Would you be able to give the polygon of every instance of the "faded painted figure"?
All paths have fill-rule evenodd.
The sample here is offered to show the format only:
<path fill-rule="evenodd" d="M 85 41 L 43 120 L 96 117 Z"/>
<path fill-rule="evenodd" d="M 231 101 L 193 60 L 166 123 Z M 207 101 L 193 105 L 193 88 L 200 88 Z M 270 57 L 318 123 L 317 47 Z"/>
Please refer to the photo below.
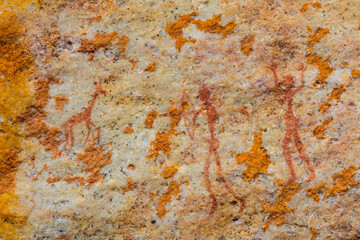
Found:
<path fill-rule="evenodd" d="M 100 94 L 106 95 L 108 93 L 102 88 L 101 81 L 100 79 L 99 81 L 94 83 L 96 86 L 96 88 L 91 100 L 87 108 L 86 108 L 77 114 L 72 116 L 66 121 L 62 125 L 63 130 L 64 128 L 65 139 L 65 143 L 62 149 L 59 154 L 60 156 L 66 147 L 69 143 L 70 141 L 70 147 L 67 156 L 70 153 L 74 142 L 73 130 L 75 126 L 79 125 L 80 123 L 84 122 L 88 130 L 87 136 L 84 142 L 84 146 L 85 145 L 89 138 L 91 131 L 91 126 L 95 127 L 97 130 L 97 141 L 99 144 L 101 130 L 100 126 L 95 125 L 91 120 L 91 117 L 92 113 L 96 100 Z"/>
<path fill-rule="evenodd" d="M 298 132 L 299 126 L 300 126 L 299 119 L 294 116 L 293 109 L 293 99 L 294 95 L 300 91 L 304 86 L 304 74 L 307 68 L 302 65 L 298 68 L 301 73 L 301 77 L 302 85 L 294 89 L 295 79 L 292 75 L 288 75 L 283 78 L 282 82 L 279 82 L 276 69 L 278 64 L 275 63 L 269 66 L 270 70 L 272 71 L 274 76 L 275 88 L 278 92 L 276 93 L 275 98 L 279 99 L 280 104 L 282 105 L 286 103 L 287 105 L 286 111 L 284 117 L 284 121 L 286 128 L 285 136 L 282 145 L 283 155 L 288 166 L 290 170 L 291 176 L 288 183 L 290 183 L 296 180 L 296 176 L 293 164 L 292 157 L 289 146 L 292 141 L 293 140 L 297 149 L 299 153 L 300 158 L 305 161 L 310 172 L 308 179 L 308 181 L 312 181 L 315 177 L 315 172 L 307 155 L 304 145 Z"/>
<path fill-rule="evenodd" d="M 225 186 L 228 191 L 240 204 L 239 213 L 242 212 L 246 205 L 245 201 L 237 195 L 227 180 L 224 176 L 222 170 L 221 160 L 218 151 L 220 143 L 218 139 L 215 136 L 215 125 L 219 115 L 213 102 L 211 96 L 212 92 L 207 86 L 203 86 L 198 90 L 199 98 L 202 103 L 200 109 L 194 111 L 192 123 L 195 126 L 197 119 L 201 113 L 207 118 L 208 128 L 211 137 L 207 139 L 205 138 L 209 145 L 209 149 L 207 157 L 205 161 L 204 172 L 204 178 L 207 190 L 209 194 L 212 199 L 212 206 L 209 215 L 211 215 L 215 212 L 218 207 L 218 203 L 215 196 L 209 176 L 209 170 L 212 157 L 216 164 L 216 172 L 218 176 Z M 191 137 L 195 137 L 193 133 Z"/>

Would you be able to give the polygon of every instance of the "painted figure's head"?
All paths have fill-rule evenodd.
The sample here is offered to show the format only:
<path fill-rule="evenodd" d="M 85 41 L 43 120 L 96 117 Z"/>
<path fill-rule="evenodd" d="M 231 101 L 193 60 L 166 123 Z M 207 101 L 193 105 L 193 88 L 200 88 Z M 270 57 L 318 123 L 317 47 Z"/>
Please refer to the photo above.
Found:
<path fill-rule="evenodd" d="M 96 86 L 96 90 L 95 94 L 100 95 L 98 94 L 103 94 L 105 97 L 107 93 L 107 91 L 102 88 L 101 80 L 98 80 L 100 81 L 94 83 Z"/>
<path fill-rule="evenodd" d="M 295 79 L 292 75 L 288 75 L 284 77 L 283 80 L 284 85 L 286 89 L 289 89 L 293 87 L 295 83 Z"/>
<path fill-rule="evenodd" d="M 210 91 L 208 87 L 206 86 L 201 86 L 203 87 L 199 88 L 198 92 L 200 100 L 204 102 L 207 101 L 209 101 L 211 92 Z"/>

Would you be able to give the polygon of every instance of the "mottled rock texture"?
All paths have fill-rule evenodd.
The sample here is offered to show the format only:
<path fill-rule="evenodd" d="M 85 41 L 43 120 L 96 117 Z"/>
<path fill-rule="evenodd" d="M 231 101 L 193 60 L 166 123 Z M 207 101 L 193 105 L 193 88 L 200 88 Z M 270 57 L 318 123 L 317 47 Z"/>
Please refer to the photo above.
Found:
<path fill-rule="evenodd" d="M 360 133 L 359 129 L 360 97 L 360 0 L 242 0 L 90 0 L 0 0 L 0 239 L 102 239 L 262 239 L 360 239 Z"/>

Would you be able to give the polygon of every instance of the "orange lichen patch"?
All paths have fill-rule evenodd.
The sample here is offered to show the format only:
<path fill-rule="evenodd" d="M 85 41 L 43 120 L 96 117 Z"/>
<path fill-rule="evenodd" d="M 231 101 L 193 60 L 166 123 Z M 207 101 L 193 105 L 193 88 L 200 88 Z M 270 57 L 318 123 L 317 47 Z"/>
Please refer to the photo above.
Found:
<path fill-rule="evenodd" d="M 330 63 L 329 62 L 329 56 L 327 59 L 323 60 L 322 56 L 314 53 L 313 54 L 311 50 L 310 51 L 306 56 L 307 62 L 308 64 L 316 66 L 318 68 L 319 72 L 316 83 L 314 83 L 314 87 L 315 86 L 318 84 L 322 85 L 325 81 L 328 76 L 331 75 L 335 68 L 331 67 Z"/>
<path fill-rule="evenodd" d="M 318 235 L 318 233 L 316 229 L 311 227 L 309 228 L 312 235 L 310 240 L 316 240 Z"/>
<path fill-rule="evenodd" d="M 156 161 L 160 151 L 162 151 L 168 158 L 170 155 L 171 147 L 171 143 L 169 137 L 173 134 L 171 134 L 168 132 L 165 133 L 157 132 L 155 140 L 152 140 L 150 144 L 153 147 L 149 150 L 149 154 L 145 158 L 149 160 L 154 158 L 154 161 Z"/>
<path fill-rule="evenodd" d="M 171 181 L 169 184 L 167 189 L 163 196 L 159 197 L 158 204 L 157 202 L 156 208 L 157 214 L 159 218 L 160 218 L 164 217 L 167 212 L 169 212 L 170 211 L 166 209 L 166 204 L 170 203 L 172 198 L 172 196 L 176 196 L 181 192 L 181 188 L 180 187 L 182 183 L 178 183 L 175 181 Z"/>
<path fill-rule="evenodd" d="M 150 129 L 153 127 L 153 124 L 157 117 L 159 113 L 156 109 L 151 110 L 148 114 L 147 113 L 146 119 L 144 123 L 147 128 Z"/>
<path fill-rule="evenodd" d="M 62 142 L 60 139 L 61 131 L 58 127 L 50 126 L 46 123 L 47 114 L 44 109 L 48 102 L 50 97 L 49 91 L 52 84 L 61 84 L 57 78 L 51 76 L 44 78 L 38 77 L 33 80 L 35 88 L 35 95 L 34 93 L 35 101 L 18 117 L 17 121 L 24 122 L 26 131 L 28 132 L 28 136 L 38 139 L 39 143 L 44 146 L 46 151 L 51 151 L 53 157 L 57 156 L 59 147 Z"/>
<path fill-rule="evenodd" d="M 160 175 L 165 179 L 171 178 L 178 172 L 179 168 L 177 165 L 173 164 L 169 165 L 171 166 L 166 166 L 163 171 Z"/>
<path fill-rule="evenodd" d="M 95 141 L 94 141 L 89 144 L 89 145 L 84 151 L 84 153 L 76 153 L 77 157 L 76 161 L 79 165 L 79 163 L 84 163 L 83 167 L 82 168 L 86 173 L 90 174 L 87 178 L 88 185 L 90 186 L 99 181 L 102 180 L 104 175 L 100 173 L 103 167 L 104 167 L 112 162 L 111 158 L 112 154 L 112 149 L 108 150 L 105 154 L 104 146 L 106 145 L 102 144 L 96 147 L 95 146 Z"/>
<path fill-rule="evenodd" d="M 156 62 L 152 62 L 154 63 L 149 64 L 145 69 L 146 72 L 155 72 L 156 70 Z"/>
<path fill-rule="evenodd" d="M 175 46 L 178 51 L 180 51 L 183 45 L 188 42 L 189 42 L 193 43 L 197 41 L 194 39 L 187 40 L 187 39 L 183 37 L 183 29 L 190 25 L 190 24 L 194 22 L 194 20 L 192 16 L 196 16 L 198 14 L 194 12 L 193 13 L 184 15 L 179 17 L 175 22 L 168 23 L 165 28 L 165 31 L 169 34 L 172 39 L 175 39 Z"/>
<path fill-rule="evenodd" d="M 112 162 L 111 158 L 112 154 L 112 150 L 110 149 L 106 153 L 104 149 L 105 143 L 95 147 L 96 136 L 93 136 L 93 139 L 83 153 L 76 153 L 77 158 L 76 161 L 79 166 L 82 162 L 82 170 L 89 175 L 85 178 L 81 176 L 72 176 L 68 175 L 64 177 L 58 176 L 59 175 L 52 177 L 48 177 L 47 182 L 49 183 L 53 183 L 61 181 L 65 181 L 70 184 L 70 183 L 77 182 L 81 185 L 91 186 L 94 184 L 103 180 L 104 174 L 100 173 L 103 168 L 104 167 Z"/>
<path fill-rule="evenodd" d="M 323 6 L 322 5 L 321 3 L 317 1 L 318 2 L 316 2 L 311 5 L 315 8 L 319 9 Z"/>
<path fill-rule="evenodd" d="M 220 24 L 221 18 L 222 18 L 220 14 L 216 15 L 214 15 L 212 19 L 208 19 L 204 21 L 200 20 L 195 20 L 194 22 L 197 28 L 198 29 L 205 32 L 210 33 L 220 34 L 224 36 L 225 37 L 229 35 L 230 34 L 234 33 L 234 29 L 236 26 L 236 25 L 233 21 L 229 22 L 225 25 L 224 26 Z"/>
<path fill-rule="evenodd" d="M 359 185 L 360 182 L 355 181 L 353 177 L 354 177 L 355 172 L 360 169 L 360 167 L 354 167 L 352 164 L 349 168 L 345 169 L 341 172 L 340 173 L 336 173 L 332 176 L 333 182 L 332 186 L 331 186 L 326 190 L 325 195 L 328 196 L 343 195 L 351 187 Z"/>
<path fill-rule="evenodd" d="M 309 8 L 309 4 L 307 3 L 305 4 L 300 8 L 300 12 L 302 13 L 306 12 Z"/>
<path fill-rule="evenodd" d="M 235 153 L 235 158 L 238 164 L 243 164 L 244 162 L 247 167 L 243 172 L 243 179 L 246 181 L 251 181 L 257 178 L 259 174 L 263 174 L 267 173 L 268 166 L 272 163 L 269 155 L 264 147 L 262 140 L 262 135 L 263 131 L 261 129 L 260 133 L 254 134 L 254 142 L 249 152 L 239 154 Z"/>
<path fill-rule="evenodd" d="M 156 137 L 154 140 L 152 140 L 150 144 L 153 147 L 149 150 L 149 154 L 145 157 L 149 160 L 153 158 L 155 162 L 156 161 L 160 151 L 161 151 L 168 157 L 170 156 L 171 146 L 170 137 L 173 135 L 177 135 L 176 130 L 176 128 L 181 120 L 183 111 L 189 107 L 187 101 L 182 101 L 181 105 L 178 109 L 177 107 L 173 105 L 169 107 L 166 113 L 159 115 L 165 117 L 170 117 L 170 129 L 166 132 L 165 133 L 157 132 Z M 149 126 L 151 123 L 151 127 L 153 122 L 154 121 L 151 122 L 150 120 Z"/>
<path fill-rule="evenodd" d="M 351 76 L 356 78 L 360 78 L 360 70 L 352 70 L 351 72 Z"/>
<path fill-rule="evenodd" d="M 130 134 L 134 133 L 134 131 L 132 127 L 130 126 L 128 126 L 124 128 L 123 133 L 126 134 Z"/>
<path fill-rule="evenodd" d="M 124 240 L 135 240 L 135 238 L 130 235 L 126 234 L 124 237 Z"/>
<path fill-rule="evenodd" d="M 29 50 L 23 43 L 21 39 L 24 33 L 23 28 L 17 20 L 15 14 L 11 12 L 2 12 L 0 18 L 0 93 L 0 115 L 6 120 L 14 118 L 26 108 L 31 100 L 30 87 L 28 80 L 33 71 L 34 62 Z"/>
<path fill-rule="evenodd" d="M 279 187 L 279 192 L 276 197 L 273 203 L 269 202 L 262 203 L 262 210 L 265 214 L 268 213 L 269 215 L 266 222 L 262 228 L 267 229 L 271 224 L 275 224 L 277 226 L 284 224 L 286 214 L 294 209 L 288 206 L 288 204 L 292 199 L 293 196 L 301 190 L 300 184 L 293 180 L 291 183 L 284 183 L 284 181 L 279 179 L 275 179 Z"/>
<path fill-rule="evenodd" d="M 53 97 L 55 101 L 56 106 L 55 107 L 56 110 L 63 110 L 64 106 L 69 100 L 67 97 L 63 96 L 53 96 Z"/>
<path fill-rule="evenodd" d="M 100 22 L 102 20 L 102 16 L 100 14 L 99 16 L 91 17 L 87 19 L 88 23 L 88 26 L 91 25 L 92 22 Z"/>
<path fill-rule="evenodd" d="M 300 12 L 302 13 L 306 12 L 309 8 L 310 4 L 307 3 L 305 4 L 300 8 Z M 313 3 L 310 5 L 315 8 L 320 9 L 322 7 L 321 3 L 317 2 Z"/>
<path fill-rule="evenodd" d="M 306 55 L 307 63 L 311 65 L 313 65 L 317 67 L 319 72 L 316 82 L 314 84 L 315 88 L 318 84 L 322 85 L 325 81 L 326 79 L 335 69 L 331 67 L 329 60 L 330 57 L 324 60 L 322 56 L 312 52 L 313 45 L 317 43 L 330 32 L 327 28 L 318 28 L 314 33 L 307 37 L 308 38 L 307 43 L 309 47 L 308 49 L 309 53 Z"/>
<path fill-rule="evenodd" d="M 323 113 L 327 112 L 327 111 L 331 106 L 330 101 L 333 99 L 337 101 L 337 102 L 340 101 L 341 97 L 341 96 L 346 90 L 345 86 L 342 83 L 338 88 L 334 88 L 331 93 L 326 102 L 320 106 L 320 111 Z"/>
<path fill-rule="evenodd" d="M 14 182 L 16 175 L 16 171 L 19 166 L 23 161 L 17 157 L 20 151 L 20 148 L 12 147 L 12 145 L 17 146 L 15 145 L 20 145 L 19 139 L 11 137 L 12 136 L 6 133 L 4 137 L 1 133 L 0 136 L 0 154 L 1 158 L 0 165 L 0 194 L 11 192 L 15 187 L 15 182 Z"/>
<path fill-rule="evenodd" d="M 225 37 L 230 34 L 234 33 L 234 29 L 237 25 L 232 21 L 224 25 L 219 24 L 222 18 L 220 14 L 214 15 L 212 19 L 202 20 L 196 20 L 192 17 L 198 15 L 197 11 L 192 13 L 183 15 L 178 18 L 175 22 L 168 23 L 165 28 L 165 31 L 169 34 L 171 38 L 176 40 L 175 44 L 176 50 L 180 51 L 183 45 L 188 42 L 194 43 L 197 41 L 194 39 L 189 40 L 183 37 L 183 29 L 187 27 L 191 24 L 195 24 L 197 29 L 209 33 L 216 34 L 220 34 Z"/>
<path fill-rule="evenodd" d="M 9 193 L 0 194 L 0 239 L 7 240 L 20 239 L 19 232 L 19 228 L 23 226 L 26 221 L 26 217 L 24 213 L 22 213 L 21 209 L 17 200 L 17 196 L 13 194 Z"/>
<path fill-rule="evenodd" d="M 70 240 L 70 237 L 67 235 L 63 234 L 61 235 L 54 240 Z"/>
<path fill-rule="evenodd" d="M 312 35 L 308 36 L 307 45 L 308 43 L 309 47 L 313 47 L 315 43 L 321 42 L 319 41 L 329 33 L 329 29 L 325 28 L 318 28 Z"/>
<path fill-rule="evenodd" d="M 122 187 L 122 194 L 126 194 L 124 193 L 131 191 L 136 187 L 137 183 L 138 182 L 134 182 L 131 177 L 128 177 L 127 180 L 127 186 Z"/>
<path fill-rule="evenodd" d="M 101 48 L 103 48 L 104 53 L 111 44 L 117 40 L 116 45 L 118 45 L 119 49 L 123 54 L 124 59 L 125 57 L 125 51 L 129 40 L 128 36 L 124 35 L 120 38 L 117 31 L 113 31 L 113 32 L 105 34 L 103 33 L 96 33 L 94 37 L 94 40 L 82 39 L 81 40 L 81 45 L 77 51 L 80 52 L 90 54 L 88 59 L 90 62 L 93 58 L 96 52 Z"/>
<path fill-rule="evenodd" d="M 133 171 L 137 168 L 136 167 L 134 164 L 130 164 L 126 167 L 129 169 Z"/>
<path fill-rule="evenodd" d="M 319 202 L 321 200 L 319 195 L 319 191 L 321 191 L 325 189 L 326 183 L 323 182 L 318 185 L 311 188 L 306 189 L 307 195 L 313 199 L 315 200 L 313 201 Z"/>
<path fill-rule="evenodd" d="M 313 136 L 320 140 L 320 139 L 324 139 L 325 133 L 325 131 L 330 123 L 333 121 L 333 118 L 330 118 L 323 121 L 323 122 L 314 128 L 313 132 Z"/>
<path fill-rule="evenodd" d="M 132 59 L 128 59 L 128 60 L 131 65 L 131 70 L 133 70 L 138 63 L 136 63 L 138 62 Z"/>
<path fill-rule="evenodd" d="M 48 166 L 45 164 L 42 169 L 43 170 L 39 171 L 33 178 L 33 181 L 36 181 L 41 174 L 45 171 L 48 170 Z"/>
<path fill-rule="evenodd" d="M 34 71 L 34 61 L 24 40 L 24 30 L 14 13 L 3 10 L 0 16 L 0 119 L 0 216 L 0 239 L 8 240 L 13 239 L 21 239 L 18 235 L 19 228 L 25 224 L 26 219 L 26 215 L 17 202 L 17 196 L 14 194 L 16 174 L 19 166 L 25 160 L 18 157 L 21 149 L 23 135 L 21 125 L 15 120 L 23 110 L 28 107 L 32 100 L 31 91 L 29 80 Z M 17 8 L 23 3 L 27 5 L 28 1 L 18 1 L 19 6 L 13 6 Z M 0 5 L 5 4 L 9 4 L 1 1 Z"/>
<path fill-rule="evenodd" d="M 250 34 L 246 36 L 241 40 L 241 46 L 240 48 L 242 52 L 244 52 L 245 55 L 248 56 L 252 53 L 254 49 L 252 47 L 255 41 L 255 38 L 256 34 Z"/>

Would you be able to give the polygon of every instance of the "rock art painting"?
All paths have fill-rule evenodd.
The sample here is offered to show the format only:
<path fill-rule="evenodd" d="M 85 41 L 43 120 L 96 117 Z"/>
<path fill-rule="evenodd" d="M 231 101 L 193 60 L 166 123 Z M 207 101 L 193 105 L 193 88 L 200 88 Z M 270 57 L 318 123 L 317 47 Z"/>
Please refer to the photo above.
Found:
<path fill-rule="evenodd" d="M 1 0 L 0 5 L 0 240 L 52 239 L 57 240 L 88 239 L 115 239 L 135 240 L 149 239 L 193 240 L 223 239 L 263 240 L 282 239 L 315 240 L 360 239 L 360 106 L 360 1 L 352 0 L 335 1 L 283 0 L 171 0 Z"/>

